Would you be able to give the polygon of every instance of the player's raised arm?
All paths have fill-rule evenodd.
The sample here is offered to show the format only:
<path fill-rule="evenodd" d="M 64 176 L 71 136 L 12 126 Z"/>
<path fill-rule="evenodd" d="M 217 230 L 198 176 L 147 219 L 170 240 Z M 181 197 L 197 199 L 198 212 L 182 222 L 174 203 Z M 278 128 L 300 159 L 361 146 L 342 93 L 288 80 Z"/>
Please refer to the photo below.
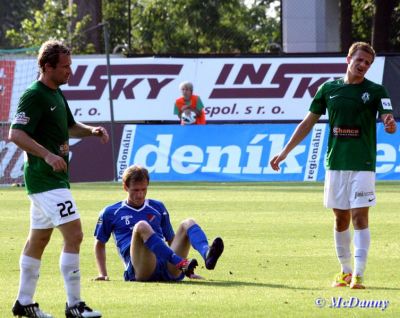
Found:
<path fill-rule="evenodd" d="M 309 112 L 303 120 L 296 128 L 294 132 L 289 141 L 280 153 L 276 155 L 270 160 L 270 164 L 273 170 L 278 171 L 279 169 L 279 164 L 285 159 L 292 149 L 296 147 L 309 133 L 314 125 L 319 119 L 320 115 Z"/>

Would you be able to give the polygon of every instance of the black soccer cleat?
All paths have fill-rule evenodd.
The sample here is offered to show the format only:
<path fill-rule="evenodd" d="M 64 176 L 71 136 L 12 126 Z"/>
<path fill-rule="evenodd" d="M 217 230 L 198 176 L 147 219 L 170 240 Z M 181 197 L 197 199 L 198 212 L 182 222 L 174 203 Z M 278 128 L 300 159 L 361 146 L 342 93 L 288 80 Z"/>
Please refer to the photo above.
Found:
<path fill-rule="evenodd" d="M 207 269 L 212 270 L 215 268 L 216 264 L 224 249 L 224 244 L 222 238 L 218 237 L 216 238 L 215 238 L 206 256 L 205 265 Z"/>
<path fill-rule="evenodd" d="M 176 268 L 180 269 L 187 277 L 192 278 L 194 275 L 194 270 L 198 265 L 198 263 L 196 259 L 184 259 L 176 265 Z"/>
<path fill-rule="evenodd" d="M 53 318 L 53 316 L 49 314 L 45 313 L 40 310 L 39 305 L 38 303 L 35 303 L 27 305 L 21 305 L 19 301 L 17 300 L 14 305 L 12 309 L 12 312 L 14 316 L 22 317 L 35 318 Z"/>
<path fill-rule="evenodd" d="M 86 303 L 82 301 L 80 302 L 74 306 L 70 306 L 70 308 L 67 303 L 65 312 L 66 318 L 99 318 L 101 317 L 101 313 L 97 311 L 93 310 L 85 304 Z"/>

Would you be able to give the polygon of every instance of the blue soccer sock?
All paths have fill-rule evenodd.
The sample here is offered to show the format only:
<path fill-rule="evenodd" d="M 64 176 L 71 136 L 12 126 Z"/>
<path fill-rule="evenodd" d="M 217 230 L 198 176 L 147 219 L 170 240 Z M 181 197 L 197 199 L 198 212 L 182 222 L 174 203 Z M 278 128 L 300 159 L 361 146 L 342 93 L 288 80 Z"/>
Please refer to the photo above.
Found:
<path fill-rule="evenodd" d="M 158 237 L 156 233 L 154 233 L 148 238 L 146 242 L 144 242 L 145 246 L 155 254 L 157 258 L 163 259 L 175 265 L 179 263 L 183 260 L 181 257 L 174 253 L 174 251 L 159 237 Z"/>
<path fill-rule="evenodd" d="M 200 254 L 203 258 L 204 260 L 206 259 L 206 255 L 209 249 L 208 241 L 206 235 L 199 225 L 197 224 L 192 225 L 187 231 L 187 234 L 189 238 L 190 242 L 194 249 L 196 249 Z"/>

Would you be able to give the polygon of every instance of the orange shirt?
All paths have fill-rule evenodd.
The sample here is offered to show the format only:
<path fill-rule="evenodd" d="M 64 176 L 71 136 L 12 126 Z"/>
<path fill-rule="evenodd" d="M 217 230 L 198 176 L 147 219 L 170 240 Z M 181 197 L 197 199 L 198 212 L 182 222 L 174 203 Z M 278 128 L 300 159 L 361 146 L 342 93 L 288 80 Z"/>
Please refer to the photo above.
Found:
<path fill-rule="evenodd" d="M 197 109 L 198 102 L 199 98 L 197 95 L 192 95 L 190 101 L 190 105 L 188 101 L 183 98 L 185 97 L 181 97 L 176 100 L 175 104 L 180 112 L 181 112 L 182 107 L 189 105 L 192 109 Z M 199 109 L 201 113 L 199 117 L 198 115 L 195 122 L 195 124 L 202 124 L 202 125 L 206 124 L 206 121 L 204 108 L 200 108 L 202 109 Z"/>

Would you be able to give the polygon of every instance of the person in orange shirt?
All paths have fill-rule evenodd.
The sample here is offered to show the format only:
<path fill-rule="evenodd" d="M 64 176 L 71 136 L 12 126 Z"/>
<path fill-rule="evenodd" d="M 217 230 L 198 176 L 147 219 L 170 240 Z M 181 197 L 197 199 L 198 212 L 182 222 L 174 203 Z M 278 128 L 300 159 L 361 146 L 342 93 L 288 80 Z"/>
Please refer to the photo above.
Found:
<path fill-rule="evenodd" d="M 175 101 L 174 112 L 179 118 L 181 125 L 194 124 L 202 125 L 206 124 L 206 120 L 204 106 L 199 96 L 193 94 L 193 84 L 190 82 L 182 82 L 179 87 L 183 95 Z M 190 110 L 195 113 L 195 120 L 193 117 L 193 123 L 189 116 Z"/>

